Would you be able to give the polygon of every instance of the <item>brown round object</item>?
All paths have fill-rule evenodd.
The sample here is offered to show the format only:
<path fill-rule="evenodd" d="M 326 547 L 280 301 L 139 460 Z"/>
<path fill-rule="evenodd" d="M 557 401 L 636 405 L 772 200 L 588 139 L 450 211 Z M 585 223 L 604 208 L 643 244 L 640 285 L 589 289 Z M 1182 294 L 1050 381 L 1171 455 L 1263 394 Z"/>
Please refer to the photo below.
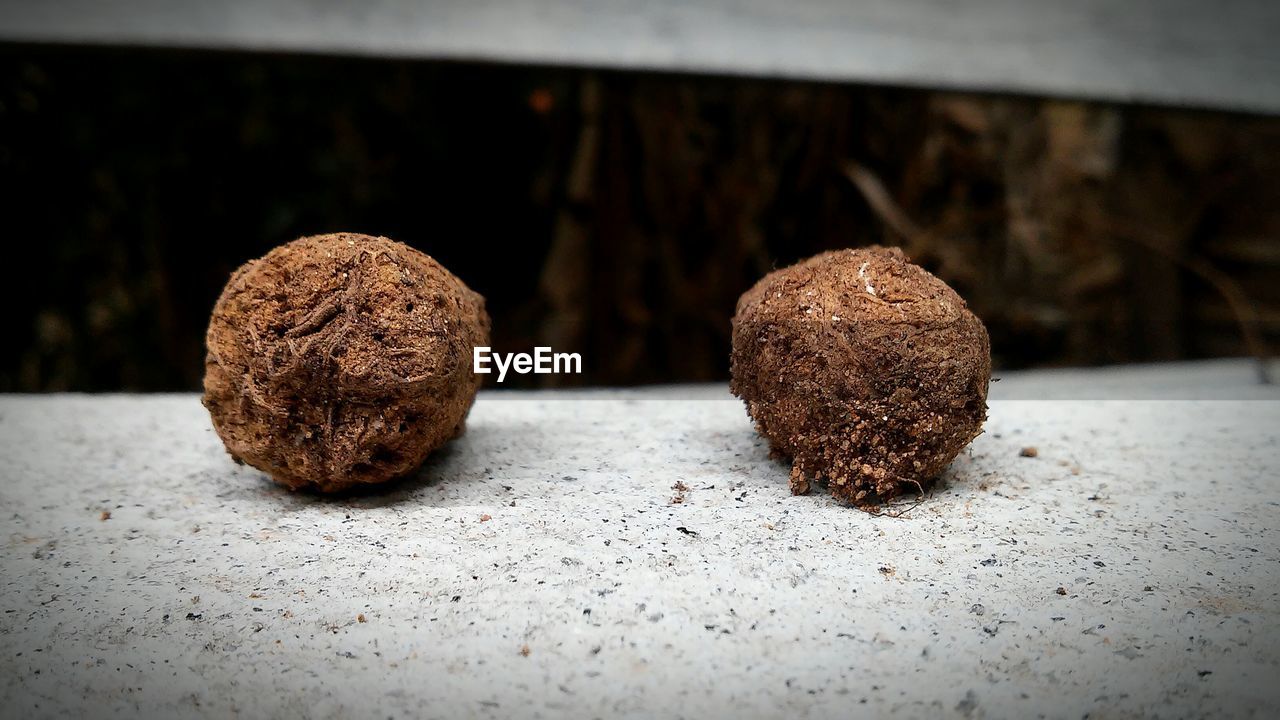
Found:
<path fill-rule="evenodd" d="M 237 269 L 216 303 L 208 330 L 203 402 L 231 456 L 264 471 L 282 485 L 331 492 L 361 484 L 380 483 L 415 470 L 432 451 L 460 433 L 482 378 L 472 372 L 472 347 L 489 344 L 489 320 L 482 298 L 429 256 L 387 238 L 343 233 L 301 238 Z"/>
<path fill-rule="evenodd" d="M 748 412 L 776 452 L 792 459 L 791 488 L 797 495 L 808 491 L 810 481 L 824 481 L 838 499 L 858 505 L 875 505 L 908 490 L 919 490 L 924 482 L 939 474 L 980 431 L 985 417 L 991 363 L 988 335 L 982 323 L 950 287 L 890 247 L 826 252 L 766 276 L 740 298 L 733 322 L 732 391 L 746 402 Z"/>

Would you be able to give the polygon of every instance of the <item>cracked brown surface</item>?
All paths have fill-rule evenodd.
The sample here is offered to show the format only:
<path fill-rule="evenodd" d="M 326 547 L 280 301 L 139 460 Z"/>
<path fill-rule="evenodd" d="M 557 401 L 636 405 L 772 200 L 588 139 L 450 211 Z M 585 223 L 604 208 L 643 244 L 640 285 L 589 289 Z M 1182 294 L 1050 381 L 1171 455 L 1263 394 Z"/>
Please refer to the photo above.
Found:
<path fill-rule="evenodd" d="M 942 471 L 982 429 L 991 367 L 989 339 L 982 323 L 948 285 L 912 263 L 897 248 L 870 248 L 827 252 L 766 276 L 740 298 L 733 321 L 732 391 L 746 402 L 748 412 L 777 453 L 792 459 L 791 488 L 797 494 L 808 492 L 811 481 L 824 482 L 839 500 L 870 507 L 908 491 L 916 491 Z"/>
<path fill-rule="evenodd" d="M 472 372 L 472 347 L 489 344 L 490 322 L 481 297 L 429 256 L 386 238 L 342 233 L 301 238 L 237 269 L 216 304 L 208 327 L 204 402 L 230 455 L 269 474 L 276 481 L 295 489 L 309 487 L 329 493 L 362 484 L 379 483 L 412 472 L 433 451 L 460 433 L 482 378 Z"/>

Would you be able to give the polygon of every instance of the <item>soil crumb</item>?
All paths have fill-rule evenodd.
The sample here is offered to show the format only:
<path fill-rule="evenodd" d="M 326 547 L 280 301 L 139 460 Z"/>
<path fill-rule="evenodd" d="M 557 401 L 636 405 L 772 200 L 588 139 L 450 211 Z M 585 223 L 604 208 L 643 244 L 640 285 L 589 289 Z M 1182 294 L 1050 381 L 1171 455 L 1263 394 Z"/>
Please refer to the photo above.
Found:
<path fill-rule="evenodd" d="M 682 504 L 686 502 L 688 493 L 690 489 L 683 481 L 678 481 L 670 488 L 675 492 L 670 501 L 670 504 Z"/>
<path fill-rule="evenodd" d="M 790 483 L 794 494 L 807 493 L 812 482 L 825 483 L 836 498 L 858 506 L 874 507 L 907 491 L 919 492 L 982 430 L 991 371 L 990 345 L 985 327 L 951 288 L 892 248 L 872 247 L 824 253 L 766 276 L 740 298 L 733 321 L 732 388 L 776 453 L 793 461 Z"/>

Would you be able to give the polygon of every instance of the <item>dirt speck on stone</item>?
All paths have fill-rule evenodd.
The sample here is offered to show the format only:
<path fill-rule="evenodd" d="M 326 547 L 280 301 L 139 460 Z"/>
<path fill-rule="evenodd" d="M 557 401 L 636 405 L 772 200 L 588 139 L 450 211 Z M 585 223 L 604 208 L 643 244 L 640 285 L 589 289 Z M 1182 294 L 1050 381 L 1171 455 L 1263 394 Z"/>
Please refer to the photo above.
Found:
<path fill-rule="evenodd" d="M 1038 457 L 1038 448 L 1032 446 L 1028 446 L 1022 448 L 1019 452 L 1019 457 L 1034 458 Z"/>
<path fill-rule="evenodd" d="M 361 613 L 362 614 L 358 614 L 356 618 L 358 623 L 366 623 L 366 619 L 365 615 Z"/>
<path fill-rule="evenodd" d="M 531 654 L 531 650 L 528 644 L 523 644 L 518 651 L 521 656 L 527 657 Z"/>
<path fill-rule="evenodd" d="M 112 515 L 111 510 L 103 510 L 100 514 L 100 521 L 106 521 L 111 519 Z"/>
<path fill-rule="evenodd" d="M 491 520 L 492 519 L 491 515 L 487 514 L 482 514 L 479 519 L 480 522 L 487 522 Z"/>
<path fill-rule="evenodd" d="M 731 390 L 746 403 L 748 412 L 776 454 L 792 460 L 791 489 L 796 494 L 807 493 L 812 482 L 825 483 L 836 499 L 870 508 L 906 492 L 923 490 L 980 431 L 985 418 L 991 366 L 989 338 L 982 323 L 951 288 L 893 248 L 872 247 L 824 253 L 766 276 L 740 298 L 733 321 Z"/>
<path fill-rule="evenodd" d="M 672 485 L 672 489 L 675 493 L 670 500 L 670 504 L 682 504 L 686 501 L 689 488 L 683 481 L 678 481 Z"/>
<path fill-rule="evenodd" d="M 203 402 L 231 456 L 255 467 L 292 489 L 311 488 L 327 492 L 394 479 L 416 469 L 433 450 L 460 434 L 482 377 L 472 372 L 472 347 L 489 344 L 490 322 L 481 297 L 429 256 L 387 238 L 343 233 L 300 238 L 244 265 L 233 274 L 215 305 L 206 337 L 207 350 Z"/>
<path fill-rule="evenodd" d="M 1067 595 L 1067 590 L 1063 587 L 1058 587 L 1055 591 L 1057 595 L 1063 596 Z"/>

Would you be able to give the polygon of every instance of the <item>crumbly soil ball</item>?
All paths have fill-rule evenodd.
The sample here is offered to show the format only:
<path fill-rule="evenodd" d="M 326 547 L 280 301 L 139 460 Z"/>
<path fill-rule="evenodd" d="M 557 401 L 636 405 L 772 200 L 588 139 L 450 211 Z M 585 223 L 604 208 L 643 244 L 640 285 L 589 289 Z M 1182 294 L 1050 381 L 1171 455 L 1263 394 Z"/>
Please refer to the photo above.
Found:
<path fill-rule="evenodd" d="M 472 347 L 489 344 L 490 322 L 481 297 L 429 256 L 387 238 L 341 233 L 303 238 L 277 248 L 236 270 L 216 303 L 208 330 L 203 402 L 231 456 L 265 472 L 282 485 L 331 492 L 362 484 L 383 482 L 413 471 L 435 449 L 460 434 L 482 377 L 472 372 Z"/>
<path fill-rule="evenodd" d="M 792 459 L 791 488 L 797 494 L 807 493 L 811 482 L 825 482 L 836 498 L 859 506 L 872 506 L 908 491 L 916 491 L 943 470 L 982 429 L 991 367 L 989 339 L 982 323 L 951 288 L 891 247 L 826 252 L 790 267 L 770 273 L 740 298 L 733 321 L 732 388 L 776 453 Z"/>

